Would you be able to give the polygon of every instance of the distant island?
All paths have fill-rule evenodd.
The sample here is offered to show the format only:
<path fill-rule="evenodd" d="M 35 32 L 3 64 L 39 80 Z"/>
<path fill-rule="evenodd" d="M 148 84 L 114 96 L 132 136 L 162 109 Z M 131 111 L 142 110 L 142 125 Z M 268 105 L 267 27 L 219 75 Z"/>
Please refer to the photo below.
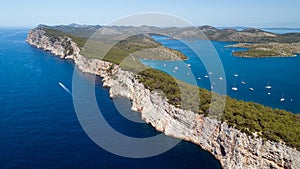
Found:
<path fill-rule="evenodd" d="M 235 52 L 231 53 L 235 56 L 244 57 L 255 58 L 274 57 L 293 57 L 297 56 L 298 53 L 300 53 L 300 43 L 278 43 L 273 42 L 269 43 L 240 43 L 233 45 L 228 45 L 227 47 L 245 48 L 249 49 L 244 51 Z"/>
<path fill-rule="evenodd" d="M 225 41 L 232 41 L 244 43 L 269 43 L 266 37 L 272 39 L 278 43 L 298 43 L 295 35 L 293 39 L 289 34 L 277 35 L 255 29 L 247 29 L 243 31 L 238 31 L 231 29 L 222 30 L 208 26 L 193 28 L 160 28 L 147 26 L 137 27 L 115 26 L 91 26 L 85 25 L 53 26 L 42 25 L 29 31 L 27 41 L 30 44 L 59 56 L 63 59 L 72 59 L 81 71 L 98 75 L 104 78 L 104 85 L 110 88 L 110 97 L 119 96 L 128 97 L 132 102 L 132 109 L 141 112 L 143 120 L 167 135 L 193 142 L 199 145 L 219 160 L 223 168 L 300 168 L 300 146 L 300 116 L 284 110 L 274 109 L 257 103 L 242 101 L 226 96 L 226 105 L 221 117 L 208 117 L 209 113 L 218 113 L 218 108 L 210 110 L 210 105 L 219 105 L 224 97 L 210 91 L 178 81 L 164 72 L 147 67 L 140 62 L 138 58 L 153 58 L 149 55 L 133 55 L 140 50 L 147 50 L 162 55 L 153 59 L 174 60 L 186 59 L 187 57 L 180 52 L 163 46 L 152 39 L 150 35 L 142 32 L 154 32 L 158 29 L 168 35 L 176 34 L 176 38 L 198 38 Z M 99 28 L 102 28 L 100 35 L 108 40 L 108 44 L 118 39 L 121 34 L 129 34 L 133 31 L 141 33 L 123 40 L 119 41 L 101 58 L 102 46 L 108 45 L 103 43 L 99 44 L 94 37 L 90 46 L 85 46 L 89 39 Z M 199 28 L 206 36 L 194 30 Z M 92 53 L 85 49 L 92 46 Z M 195 91 L 199 93 L 199 98 L 195 97 Z M 159 90 L 163 92 L 165 96 L 160 95 Z M 159 117 L 153 112 L 160 113 Z"/>
<path fill-rule="evenodd" d="M 277 34 L 253 28 L 244 28 L 243 30 L 239 31 L 235 29 L 231 28 L 219 29 L 209 26 L 203 26 L 199 28 L 203 31 L 203 33 L 207 35 L 210 40 L 222 41 L 233 42 L 237 42 L 238 44 L 228 46 L 226 47 L 231 47 L 246 48 L 249 50 L 242 51 L 236 52 L 238 51 L 233 51 L 233 56 L 253 58 L 276 57 L 291 57 L 296 56 L 296 53 L 300 53 L 300 33 L 295 33 Z"/>

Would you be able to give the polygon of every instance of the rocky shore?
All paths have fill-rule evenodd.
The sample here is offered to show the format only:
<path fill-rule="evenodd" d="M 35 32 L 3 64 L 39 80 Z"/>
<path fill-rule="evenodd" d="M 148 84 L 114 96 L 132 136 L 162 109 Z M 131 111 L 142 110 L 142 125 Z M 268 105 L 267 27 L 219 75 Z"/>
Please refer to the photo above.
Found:
<path fill-rule="evenodd" d="M 73 60 L 75 64 L 81 71 L 98 75 L 103 77 L 104 86 L 110 87 L 110 97 L 121 96 L 126 97 L 132 100 L 132 109 L 141 112 L 142 118 L 145 122 L 150 124 L 157 130 L 165 133 L 166 135 L 190 141 L 198 145 L 203 149 L 211 153 L 215 158 L 219 160 L 224 169 L 250 169 L 273 168 L 271 169 L 292 168 L 296 169 L 300 168 L 300 152 L 293 148 L 287 146 L 283 143 L 272 142 L 261 138 L 253 138 L 229 126 L 225 123 L 194 113 L 195 112 L 180 109 L 170 104 L 158 94 L 147 89 L 138 80 L 134 78 L 134 74 L 130 72 L 122 70 L 119 66 L 96 59 L 87 59 L 80 54 L 80 50 L 71 38 L 65 37 L 54 38 L 47 36 L 43 30 L 39 29 L 34 29 L 29 31 L 28 36 L 26 41 L 30 44 L 36 47 L 50 52 L 64 59 L 69 59 Z M 108 73 L 109 68 L 111 73 Z"/>

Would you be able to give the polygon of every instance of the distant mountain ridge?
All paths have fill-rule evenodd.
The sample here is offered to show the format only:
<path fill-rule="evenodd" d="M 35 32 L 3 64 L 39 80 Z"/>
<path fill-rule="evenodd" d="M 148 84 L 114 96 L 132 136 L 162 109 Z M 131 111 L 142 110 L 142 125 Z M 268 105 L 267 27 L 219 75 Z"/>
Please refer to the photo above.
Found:
<path fill-rule="evenodd" d="M 221 41 L 225 41 L 242 42 L 244 43 L 246 42 L 257 43 L 267 43 L 271 42 L 284 43 L 293 43 L 300 42 L 300 33 L 275 34 L 275 33 L 268 32 L 260 29 L 254 28 L 246 28 L 240 31 L 237 30 L 233 28 L 228 28 L 220 29 L 210 26 L 202 26 L 198 28 L 211 40 Z"/>
<path fill-rule="evenodd" d="M 265 31 L 260 29 L 254 28 L 246 28 L 242 30 L 238 30 L 234 28 L 218 28 L 211 26 L 207 25 L 196 27 L 169 27 L 163 28 L 151 26 L 142 26 L 138 27 L 130 26 L 112 26 L 90 25 L 81 25 L 72 23 L 74 24 L 53 26 L 40 25 L 37 27 L 41 27 L 55 29 L 67 33 L 82 37 L 89 37 L 93 35 L 98 29 L 102 28 L 107 33 L 119 34 L 129 33 L 129 34 L 158 32 L 177 38 L 196 38 L 214 40 L 219 41 L 223 41 L 249 43 L 267 43 L 271 42 L 282 43 L 296 43 L 300 42 L 300 33 L 295 33 L 277 34 Z"/>

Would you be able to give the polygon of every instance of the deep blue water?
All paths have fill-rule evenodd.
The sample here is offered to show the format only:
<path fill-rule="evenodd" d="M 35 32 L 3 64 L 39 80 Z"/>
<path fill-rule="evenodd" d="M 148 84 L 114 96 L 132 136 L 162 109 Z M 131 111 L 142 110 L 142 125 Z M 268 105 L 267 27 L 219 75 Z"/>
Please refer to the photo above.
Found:
<path fill-rule="evenodd" d="M 276 108 L 279 108 L 291 111 L 295 113 L 300 113 L 300 79 L 298 75 L 300 71 L 300 56 L 289 58 L 261 58 L 257 59 L 253 58 L 241 58 L 232 56 L 232 51 L 238 51 L 246 49 L 230 48 L 226 47 L 227 45 L 234 44 L 233 42 L 221 42 L 213 41 L 211 42 L 217 53 L 223 66 L 225 75 L 223 81 L 219 79 L 221 72 L 217 67 L 211 66 L 212 67 L 209 71 L 202 60 L 206 59 L 208 64 L 214 65 L 215 60 L 210 56 L 214 53 L 208 49 L 208 42 L 201 40 L 189 41 L 191 40 L 183 40 L 181 41 L 173 39 L 171 40 L 163 36 L 154 36 L 152 37 L 164 45 L 171 48 L 179 50 L 188 56 L 188 60 L 184 61 L 168 61 L 142 60 L 143 63 L 151 67 L 164 71 L 180 80 L 203 87 L 210 90 L 212 85 L 217 92 L 217 87 L 224 83 L 225 76 L 226 78 L 227 90 L 226 94 L 231 96 L 240 100 L 252 101 Z M 186 45 L 195 46 L 202 49 L 199 57 Z M 212 81 L 203 76 L 208 75 L 211 70 L 213 74 L 210 76 L 214 79 Z M 273 89 L 266 90 L 265 87 L 269 82 Z M 239 91 L 232 91 L 233 86 L 237 87 Z M 279 101 L 282 97 L 286 98 L 284 102 Z M 191 64 L 189 71 L 187 64 Z M 174 71 L 175 67 L 178 67 L 178 71 Z M 250 91 L 249 88 L 254 88 L 254 91 Z M 233 75 L 238 73 L 238 78 Z M 245 85 L 241 83 L 243 81 L 247 83 Z M 197 80 L 200 76 L 201 80 Z"/>
<path fill-rule="evenodd" d="M 202 150 L 197 146 L 191 143 L 183 141 L 179 143 L 176 147 L 160 155 L 148 158 L 137 159 L 121 157 L 110 153 L 97 146 L 84 132 L 79 123 L 73 107 L 72 97 L 61 87 L 57 84 L 60 82 L 70 89 L 72 88 L 72 76 L 74 68 L 74 64 L 69 61 L 59 59 L 51 54 L 30 46 L 25 41 L 28 30 L 0 30 L 0 148 L 0 169 L 15 168 L 88 168 L 117 169 L 122 168 L 138 169 L 143 168 L 149 169 L 156 168 L 188 169 L 193 168 L 220 168 L 219 163 L 208 153 Z M 101 78 L 96 79 L 95 93 L 100 107 L 104 108 L 103 114 L 113 127 L 126 135 L 138 137 L 146 137 L 158 134 L 150 125 L 131 122 L 120 115 L 114 106 L 114 102 L 109 97 L 108 89 L 102 87 Z M 120 98 L 119 108 L 126 110 L 128 116 L 140 117 L 140 114 L 129 110 L 129 104 Z M 92 85 L 93 83 L 91 75 L 77 73 L 81 80 L 88 85 Z"/>

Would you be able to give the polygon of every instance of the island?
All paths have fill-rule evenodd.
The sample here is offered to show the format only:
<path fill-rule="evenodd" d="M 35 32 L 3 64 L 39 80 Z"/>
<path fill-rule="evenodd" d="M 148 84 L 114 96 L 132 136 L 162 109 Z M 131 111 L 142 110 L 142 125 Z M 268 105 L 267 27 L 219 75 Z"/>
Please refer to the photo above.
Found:
<path fill-rule="evenodd" d="M 233 45 L 228 45 L 227 47 L 243 48 L 247 48 L 248 50 L 236 52 L 233 52 L 234 57 L 235 56 L 252 58 L 256 58 L 275 57 L 296 57 L 299 52 L 300 54 L 300 43 L 278 43 L 272 42 L 270 43 L 253 43 L 255 44 L 249 43 L 240 43 Z"/>
<path fill-rule="evenodd" d="M 84 72 L 94 74 L 102 77 L 105 86 L 110 88 L 110 97 L 120 96 L 129 98 L 132 102 L 132 109 L 141 112 L 142 119 L 151 125 L 157 130 L 170 136 L 193 142 L 212 154 L 221 164 L 224 169 L 253 168 L 300 168 L 300 116 L 284 110 L 275 109 L 255 103 L 242 101 L 212 93 L 204 89 L 181 82 L 177 83 L 173 77 L 161 71 L 150 68 L 144 69 L 144 65 L 139 62 L 138 56 L 133 54 L 139 50 L 154 50 L 162 55 L 155 59 L 187 59 L 184 55 L 178 51 L 165 47 L 153 40 L 148 33 L 130 37 L 115 44 L 111 50 L 101 57 L 98 51 L 94 53 L 87 52 L 85 44 L 93 33 L 103 27 L 103 36 L 110 36 L 113 41 L 117 37 L 115 32 L 140 31 L 152 29 L 163 29 L 167 32 L 175 29 L 182 37 L 191 35 L 187 31 L 196 28 L 161 28 L 142 26 L 144 27 L 90 26 L 77 27 L 67 26 L 49 26 L 41 25 L 29 31 L 26 41 L 30 44 L 65 59 L 73 60 L 78 69 Z M 218 111 L 209 109 L 211 104 L 216 104 L 226 97 L 226 104 L 225 109 L 221 117 L 212 117 L 208 115 L 208 111 Z M 198 91 L 200 99 L 192 96 L 194 90 Z M 156 89 L 163 91 L 166 95 L 161 95 Z M 217 30 L 207 26 L 204 29 Z M 187 104 L 182 104 L 182 98 Z M 186 90 L 179 91 L 180 87 Z M 214 100 L 210 99 L 215 95 Z M 101 50 L 97 46 L 96 50 Z M 130 66 L 129 62 L 135 66 Z"/>

